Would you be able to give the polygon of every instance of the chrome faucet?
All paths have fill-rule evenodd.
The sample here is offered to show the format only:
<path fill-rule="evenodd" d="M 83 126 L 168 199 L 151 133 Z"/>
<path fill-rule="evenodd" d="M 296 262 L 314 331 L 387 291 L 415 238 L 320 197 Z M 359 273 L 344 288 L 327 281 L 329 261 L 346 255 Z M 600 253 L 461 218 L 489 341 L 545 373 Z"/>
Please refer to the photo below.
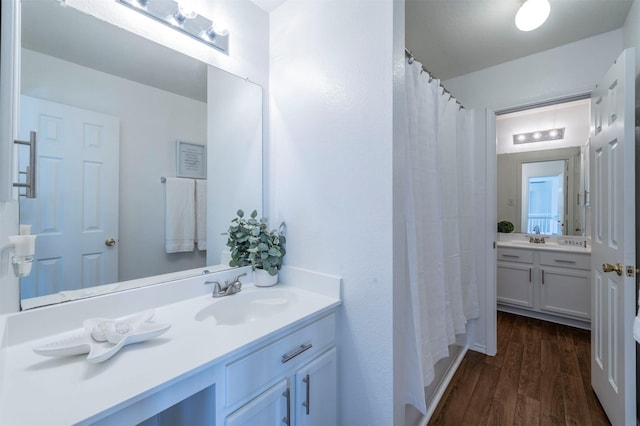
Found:
<path fill-rule="evenodd" d="M 535 227 L 534 225 L 533 232 L 536 234 L 540 234 L 540 229 L 538 225 L 536 225 Z"/>
<path fill-rule="evenodd" d="M 204 285 L 213 284 L 214 288 L 212 294 L 212 298 L 217 298 L 232 295 L 237 293 L 241 291 L 242 285 L 240 278 L 246 275 L 246 272 L 235 277 L 231 282 L 225 281 L 224 285 L 217 281 L 205 281 Z"/>

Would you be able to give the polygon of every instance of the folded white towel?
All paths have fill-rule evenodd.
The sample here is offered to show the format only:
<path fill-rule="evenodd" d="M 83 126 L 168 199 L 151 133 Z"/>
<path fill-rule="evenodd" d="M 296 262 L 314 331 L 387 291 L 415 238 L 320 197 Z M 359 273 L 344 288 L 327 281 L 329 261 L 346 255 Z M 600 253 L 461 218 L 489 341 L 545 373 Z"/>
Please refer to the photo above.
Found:
<path fill-rule="evenodd" d="M 175 178 L 166 178 L 166 185 L 165 214 L 165 248 L 167 253 L 190 251 L 194 251 L 195 237 L 195 183 L 193 179 Z"/>
<path fill-rule="evenodd" d="M 206 180 L 198 179 L 196 181 L 196 239 L 198 250 L 203 251 L 207 249 L 207 191 Z"/>

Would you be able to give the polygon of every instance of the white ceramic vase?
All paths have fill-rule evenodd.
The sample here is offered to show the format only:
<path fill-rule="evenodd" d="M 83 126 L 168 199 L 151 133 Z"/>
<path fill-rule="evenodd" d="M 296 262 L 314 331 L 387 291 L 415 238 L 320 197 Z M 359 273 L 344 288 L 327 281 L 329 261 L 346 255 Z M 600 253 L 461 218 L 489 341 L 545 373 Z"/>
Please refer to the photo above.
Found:
<path fill-rule="evenodd" d="M 256 269 L 253 271 L 254 277 L 254 284 L 259 287 L 267 287 L 272 286 L 278 283 L 278 274 L 274 275 L 270 275 L 266 270 L 260 269 Z"/>

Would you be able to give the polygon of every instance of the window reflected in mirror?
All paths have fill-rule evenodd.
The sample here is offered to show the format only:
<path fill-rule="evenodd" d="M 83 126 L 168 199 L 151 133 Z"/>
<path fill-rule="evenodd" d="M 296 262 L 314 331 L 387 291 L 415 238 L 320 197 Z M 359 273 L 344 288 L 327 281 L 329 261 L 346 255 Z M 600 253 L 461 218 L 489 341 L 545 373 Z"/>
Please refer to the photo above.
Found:
<path fill-rule="evenodd" d="M 552 235 L 562 235 L 565 224 L 565 198 L 567 181 L 565 177 L 566 160 L 526 163 L 522 164 L 522 220 L 521 227 L 526 233 Z"/>

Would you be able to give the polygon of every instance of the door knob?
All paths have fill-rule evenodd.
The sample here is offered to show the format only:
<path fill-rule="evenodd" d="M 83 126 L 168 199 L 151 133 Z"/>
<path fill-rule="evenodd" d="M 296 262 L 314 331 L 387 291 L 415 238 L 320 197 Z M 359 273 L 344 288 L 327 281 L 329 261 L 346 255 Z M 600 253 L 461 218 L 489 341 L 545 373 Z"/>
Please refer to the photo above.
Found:
<path fill-rule="evenodd" d="M 105 245 L 111 247 L 116 245 L 116 240 L 113 238 L 107 238 L 109 239 L 105 240 Z"/>
<path fill-rule="evenodd" d="M 610 272 L 615 271 L 617 275 L 621 276 L 623 271 L 623 265 L 619 262 L 615 265 L 614 265 L 607 263 L 603 263 L 602 268 L 603 272 Z"/>

